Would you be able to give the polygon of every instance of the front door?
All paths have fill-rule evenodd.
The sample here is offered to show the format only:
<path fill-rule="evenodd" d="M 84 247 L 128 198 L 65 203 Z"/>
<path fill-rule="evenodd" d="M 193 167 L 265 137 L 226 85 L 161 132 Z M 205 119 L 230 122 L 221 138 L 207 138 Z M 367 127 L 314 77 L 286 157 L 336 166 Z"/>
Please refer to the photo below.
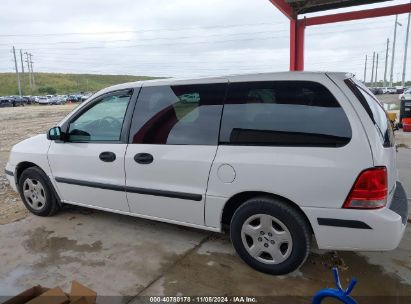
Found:
<path fill-rule="evenodd" d="M 122 130 L 128 105 L 131 98 L 131 91 L 122 91 L 104 95 L 92 102 L 69 122 L 67 130 L 67 142 L 52 142 L 49 151 L 48 156 L 53 176 L 56 182 L 61 199 L 66 202 L 82 205 L 89 205 L 102 208 L 124 211 L 129 211 L 125 190 L 124 158 L 128 142 L 122 140 Z"/>
<path fill-rule="evenodd" d="M 219 128 L 221 117 L 222 107 L 227 81 L 223 79 L 216 79 L 214 84 L 166 85 L 156 85 L 146 86 L 141 89 L 134 113 L 130 133 L 130 139 L 125 158 L 127 196 L 131 212 L 149 217 L 199 225 L 204 225 L 204 211 L 205 197 L 210 169 L 217 150 Z"/>

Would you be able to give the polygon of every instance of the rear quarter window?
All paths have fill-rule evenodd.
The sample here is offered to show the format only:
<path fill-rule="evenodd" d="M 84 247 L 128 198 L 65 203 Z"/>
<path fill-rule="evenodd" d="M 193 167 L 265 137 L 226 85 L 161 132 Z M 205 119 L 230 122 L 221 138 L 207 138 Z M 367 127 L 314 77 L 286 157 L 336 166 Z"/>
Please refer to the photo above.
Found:
<path fill-rule="evenodd" d="M 360 102 L 368 114 L 374 125 L 380 138 L 381 142 L 384 147 L 393 147 L 395 143 L 394 136 L 391 124 L 388 118 L 386 111 L 381 103 L 368 88 L 356 79 L 352 78 L 345 81 L 348 86 Z"/>
<path fill-rule="evenodd" d="M 277 146 L 342 147 L 350 141 L 352 134 L 348 118 L 339 103 L 326 87 L 318 83 L 306 81 L 271 81 L 269 82 L 252 82 L 230 83 L 224 108 L 220 136 L 220 144 L 237 145 Z"/>

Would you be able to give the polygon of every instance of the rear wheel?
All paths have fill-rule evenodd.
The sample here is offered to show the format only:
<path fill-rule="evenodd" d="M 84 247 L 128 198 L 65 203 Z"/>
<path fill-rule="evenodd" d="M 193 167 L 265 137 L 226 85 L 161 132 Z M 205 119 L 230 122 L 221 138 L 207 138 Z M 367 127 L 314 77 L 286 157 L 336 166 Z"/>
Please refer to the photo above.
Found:
<path fill-rule="evenodd" d="M 19 192 L 24 204 L 29 211 L 36 215 L 41 216 L 50 216 L 55 214 L 59 209 L 59 205 L 53 191 L 48 179 L 44 172 L 40 169 L 36 167 L 31 167 L 23 171 L 19 180 Z"/>
<path fill-rule="evenodd" d="M 230 226 L 230 234 L 233 245 L 240 256 L 246 263 L 257 270 L 267 273 L 278 275 L 289 273 L 299 268 L 305 261 L 308 255 L 310 246 L 310 228 L 303 216 L 296 210 L 282 201 L 273 199 L 269 197 L 257 197 L 249 200 L 238 208 L 233 217 Z"/>

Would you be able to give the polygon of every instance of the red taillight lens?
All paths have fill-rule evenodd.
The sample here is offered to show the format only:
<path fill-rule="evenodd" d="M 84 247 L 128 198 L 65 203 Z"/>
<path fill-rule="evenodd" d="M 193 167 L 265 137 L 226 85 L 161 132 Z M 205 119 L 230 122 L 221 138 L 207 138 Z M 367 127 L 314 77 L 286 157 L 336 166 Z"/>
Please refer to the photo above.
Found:
<path fill-rule="evenodd" d="M 382 208 L 386 205 L 387 201 L 387 171 L 385 167 L 375 167 L 377 168 L 368 169 L 362 172 L 357 179 L 342 208 L 372 209 Z"/>

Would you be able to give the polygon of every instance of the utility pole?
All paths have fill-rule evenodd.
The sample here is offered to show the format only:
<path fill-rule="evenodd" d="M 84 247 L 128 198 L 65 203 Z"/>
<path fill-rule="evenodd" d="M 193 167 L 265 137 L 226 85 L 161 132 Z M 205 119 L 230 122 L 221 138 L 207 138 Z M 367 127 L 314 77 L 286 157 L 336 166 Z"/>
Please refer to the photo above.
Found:
<path fill-rule="evenodd" d="M 375 85 L 376 83 L 378 87 L 378 78 L 377 80 L 378 71 L 379 57 L 379 53 L 377 53 L 376 63 L 375 76 Z"/>
<path fill-rule="evenodd" d="M 370 83 L 371 87 L 374 87 L 374 75 L 375 59 L 375 52 L 374 50 L 373 55 L 372 67 L 371 82 L 370 80 L 371 84 Z"/>
<path fill-rule="evenodd" d="M 22 49 L 20 49 L 20 58 L 21 62 L 22 76 L 22 92 L 24 95 L 23 89 L 25 86 L 25 80 L 24 82 L 25 76 L 24 71 L 23 56 Z"/>
<path fill-rule="evenodd" d="M 394 65 L 395 52 L 396 40 L 397 25 L 403 26 L 402 25 L 402 24 L 398 22 L 398 15 L 396 15 L 395 22 L 394 32 L 394 36 L 392 52 L 391 64 L 390 79 L 390 87 L 394 86 L 393 85 L 393 81 Z"/>
<path fill-rule="evenodd" d="M 388 61 L 389 53 L 388 55 L 389 49 L 389 38 L 387 38 L 387 42 L 386 53 L 385 61 L 384 78 L 384 85 L 382 86 L 386 87 L 387 85 L 387 73 Z"/>
<path fill-rule="evenodd" d="M 366 84 L 366 80 L 367 70 L 367 55 L 365 56 L 365 60 L 364 75 L 364 86 Z"/>
<path fill-rule="evenodd" d="M 35 80 L 33 66 L 32 56 L 33 56 L 30 52 L 29 56 L 30 58 L 30 63 L 31 71 L 32 79 L 33 89 L 34 91 L 36 86 L 35 84 Z"/>
<path fill-rule="evenodd" d="M 402 87 L 406 86 L 405 85 L 406 70 L 407 60 L 408 43 L 409 37 L 409 33 L 410 25 L 411 13 L 409 13 L 408 16 L 407 28 L 406 37 L 405 47 L 404 54 L 403 72 L 402 75 Z"/>
<path fill-rule="evenodd" d="M 21 92 L 21 88 L 20 79 L 19 75 L 17 62 L 15 50 L 15 48 L 13 45 L 13 51 L 15 66 L 16 74 L 17 76 L 18 90 L 20 96 L 22 95 Z"/>
<path fill-rule="evenodd" d="M 26 61 L 25 61 L 27 64 L 29 77 L 30 91 L 30 95 L 32 94 L 33 90 L 32 77 L 31 73 L 29 57 L 29 53 L 27 52 L 23 53 L 26 55 Z"/>

